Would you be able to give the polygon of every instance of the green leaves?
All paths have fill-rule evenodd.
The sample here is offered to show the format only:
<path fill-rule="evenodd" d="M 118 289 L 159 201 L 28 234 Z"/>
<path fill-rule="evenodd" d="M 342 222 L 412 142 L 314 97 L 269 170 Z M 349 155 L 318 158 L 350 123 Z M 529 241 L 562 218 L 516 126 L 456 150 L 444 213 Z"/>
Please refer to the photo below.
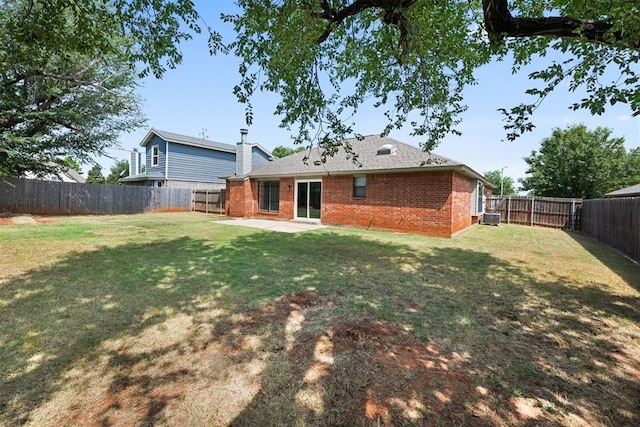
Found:
<path fill-rule="evenodd" d="M 117 144 L 118 134 L 144 124 L 135 93 L 138 78 L 151 73 L 160 78 L 167 68 L 174 68 L 182 59 L 179 43 L 190 38 L 192 32 L 200 33 L 199 18 L 190 0 L 113 0 L 109 1 L 53 0 L 44 1 L 8 0 L 0 4 L 0 43 L 4 46 L 0 53 L 0 175 L 18 176 L 27 171 L 36 173 L 47 172 L 51 167 L 49 162 L 59 157 L 70 156 L 79 161 L 90 161 L 93 156 L 103 154 L 106 148 Z M 210 48 L 221 50 L 220 36 L 210 32 Z"/>
<path fill-rule="evenodd" d="M 242 0 L 237 3 L 245 11 L 242 15 L 226 16 L 222 19 L 234 24 L 238 39 L 229 47 L 243 60 L 240 66 L 241 81 L 234 90 L 240 102 L 247 102 L 257 90 L 275 92 L 282 98 L 275 112 L 282 117 L 281 126 L 294 132 L 296 143 L 318 142 L 329 151 L 334 142 L 354 133 L 355 125 L 353 119 L 362 104 L 374 98 L 376 107 L 382 109 L 389 122 L 381 125 L 383 133 L 388 133 L 392 128 L 401 126 L 416 113 L 420 120 L 414 120 L 414 133 L 424 137 L 426 147 L 432 147 L 448 132 L 454 131 L 460 113 L 466 109 L 459 94 L 464 86 L 474 82 L 473 70 L 489 60 L 489 51 L 479 32 L 468 30 L 476 24 L 466 1 L 417 2 L 408 7 L 385 10 L 380 7 L 363 7 L 357 13 L 349 14 L 349 3 L 288 0 L 275 3 L 252 0 Z"/>
<path fill-rule="evenodd" d="M 461 94 L 466 85 L 475 84 L 474 70 L 492 60 L 513 59 L 514 73 L 553 52 L 553 58 L 546 67 L 531 73 L 531 82 L 540 84 L 526 92 L 534 101 L 503 109 L 508 140 L 533 129 L 532 115 L 548 94 L 565 86 L 571 91 L 585 89 L 589 96 L 569 108 L 586 108 L 594 114 L 602 114 L 608 105 L 627 102 L 636 115 L 640 110 L 640 93 L 638 87 L 638 63 L 640 59 L 640 10 L 635 2 L 549 0 L 439 0 L 435 1 L 377 0 L 324 1 L 294 0 L 239 0 L 240 14 L 223 16 L 223 20 L 234 25 L 238 38 L 228 47 L 243 60 L 239 68 L 241 80 L 234 90 L 239 101 L 248 104 L 256 91 L 276 92 L 282 99 L 275 112 L 281 117 L 281 126 L 294 132 L 296 143 L 322 142 L 323 147 L 356 132 L 355 118 L 361 105 L 370 103 L 381 110 L 387 120 L 379 125 L 383 135 L 410 122 L 415 136 L 422 136 L 425 149 L 430 150 L 448 133 L 454 133 L 466 108 Z M 493 38 L 501 43 L 488 43 L 484 6 L 508 13 L 505 33 Z M 615 71 L 619 72 L 612 82 L 603 78 Z"/>
<path fill-rule="evenodd" d="M 637 183 L 640 178 L 640 169 L 632 172 L 639 163 L 637 150 L 626 153 L 623 138 L 611 138 L 611 130 L 599 127 L 590 132 L 584 124 L 563 129 L 555 129 L 550 137 L 543 140 L 539 152 L 532 152 L 525 160 L 529 166 L 526 177 L 522 182 L 522 189 L 541 196 L 595 198 L 602 197 L 605 193 Z"/>

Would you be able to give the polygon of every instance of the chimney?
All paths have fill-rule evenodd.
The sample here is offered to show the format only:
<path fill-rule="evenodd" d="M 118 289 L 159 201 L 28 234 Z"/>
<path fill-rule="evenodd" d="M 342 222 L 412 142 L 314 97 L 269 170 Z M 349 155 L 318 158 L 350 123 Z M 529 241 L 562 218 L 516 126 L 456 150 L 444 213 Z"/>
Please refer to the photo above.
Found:
<path fill-rule="evenodd" d="M 244 129 L 240 129 L 241 141 L 237 143 L 236 150 L 236 176 L 245 176 L 251 171 L 252 167 L 252 149 L 251 145 L 247 141 L 248 130 L 243 128 Z"/>
<path fill-rule="evenodd" d="M 130 153 L 129 168 L 129 176 L 139 175 L 141 172 L 141 154 L 138 150 L 137 148 L 134 148 L 132 152 Z"/>

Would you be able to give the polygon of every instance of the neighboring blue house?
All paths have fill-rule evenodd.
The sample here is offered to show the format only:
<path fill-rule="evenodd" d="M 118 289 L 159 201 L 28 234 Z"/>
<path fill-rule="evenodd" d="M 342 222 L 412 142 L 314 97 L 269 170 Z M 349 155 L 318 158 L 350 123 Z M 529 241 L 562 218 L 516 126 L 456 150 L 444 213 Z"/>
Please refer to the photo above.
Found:
<path fill-rule="evenodd" d="M 120 179 L 122 183 L 130 185 L 161 186 L 200 189 L 218 189 L 225 188 L 226 182 L 218 177 L 236 174 L 244 175 L 256 165 L 270 161 L 272 154 L 257 144 L 252 144 L 247 141 L 247 129 L 241 129 L 241 141 L 234 145 L 217 142 L 202 138 L 197 138 L 159 130 L 151 129 L 140 144 L 145 149 L 145 153 L 134 150 L 130 160 L 130 176 Z M 144 172 L 140 171 L 144 164 Z"/>

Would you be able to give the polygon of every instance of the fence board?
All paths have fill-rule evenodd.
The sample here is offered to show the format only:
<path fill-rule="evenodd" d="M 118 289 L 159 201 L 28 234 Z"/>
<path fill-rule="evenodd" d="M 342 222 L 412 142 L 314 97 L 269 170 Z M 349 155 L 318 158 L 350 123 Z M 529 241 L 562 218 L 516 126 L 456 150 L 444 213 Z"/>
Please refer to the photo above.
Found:
<path fill-rule="evenodd" d="M 583 221 L 581 231 L 589 236 L 614 248 L 640 263 L 640 198 L 636 197 L 618 198 L 585 200 L 583 208 Z"/>
<path fill-rule="evenodd" d="M 574 230 L 579 230 L 581 213 L 582 199 L 573 199 L 542 197 L 514 196 L 489 196 L 486 201 L 486 211 L 500 213 L 501 218 L 501 222 L 506 223 L 536 226 L 541 226 Z"/>
<path fill-rule="evenodd" d="M 196 211 L 208 213 L 216 213 L 223 214 L 225 211 L 225 189 L 220 190 L 193 190 L 192 197 L 192 202 L 193 210 Z"/>
<path fill-rule="evenodd" d="M 98 184 L 83 184 L 47 181 L 28 179 L 0 178 L 0 212 L 6 212 L 40 214 L 121 214 L 138 213 L 154 211 L 191 211 L 191 193 L 189 189 L 163 187 L 159 188 L 136 186 L 122 186 Z"/>

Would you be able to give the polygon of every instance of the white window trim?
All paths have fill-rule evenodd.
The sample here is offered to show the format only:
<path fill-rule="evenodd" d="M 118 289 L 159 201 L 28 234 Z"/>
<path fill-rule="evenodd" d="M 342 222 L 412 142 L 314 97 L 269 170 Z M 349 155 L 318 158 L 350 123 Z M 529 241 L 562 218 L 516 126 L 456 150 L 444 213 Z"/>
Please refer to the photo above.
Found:
<path fill-rule="evenodd" d="M 168 174 L 169 168 L 169 142 L 165 140 L 165 180 L 168 180 L 169 178 Z"/>
<path fill-rule="evenodd" d="M 152 145 L 151 150 L 151 166 L 154 167 L 159 165 L 159 158 L 160 156 L 159 145 L 155 144 L 156 145 Z M 157 150 L 157 155 L 154 155 L 154 150 Z M 154 161 L 155 159 L 155 163 Z"/>

